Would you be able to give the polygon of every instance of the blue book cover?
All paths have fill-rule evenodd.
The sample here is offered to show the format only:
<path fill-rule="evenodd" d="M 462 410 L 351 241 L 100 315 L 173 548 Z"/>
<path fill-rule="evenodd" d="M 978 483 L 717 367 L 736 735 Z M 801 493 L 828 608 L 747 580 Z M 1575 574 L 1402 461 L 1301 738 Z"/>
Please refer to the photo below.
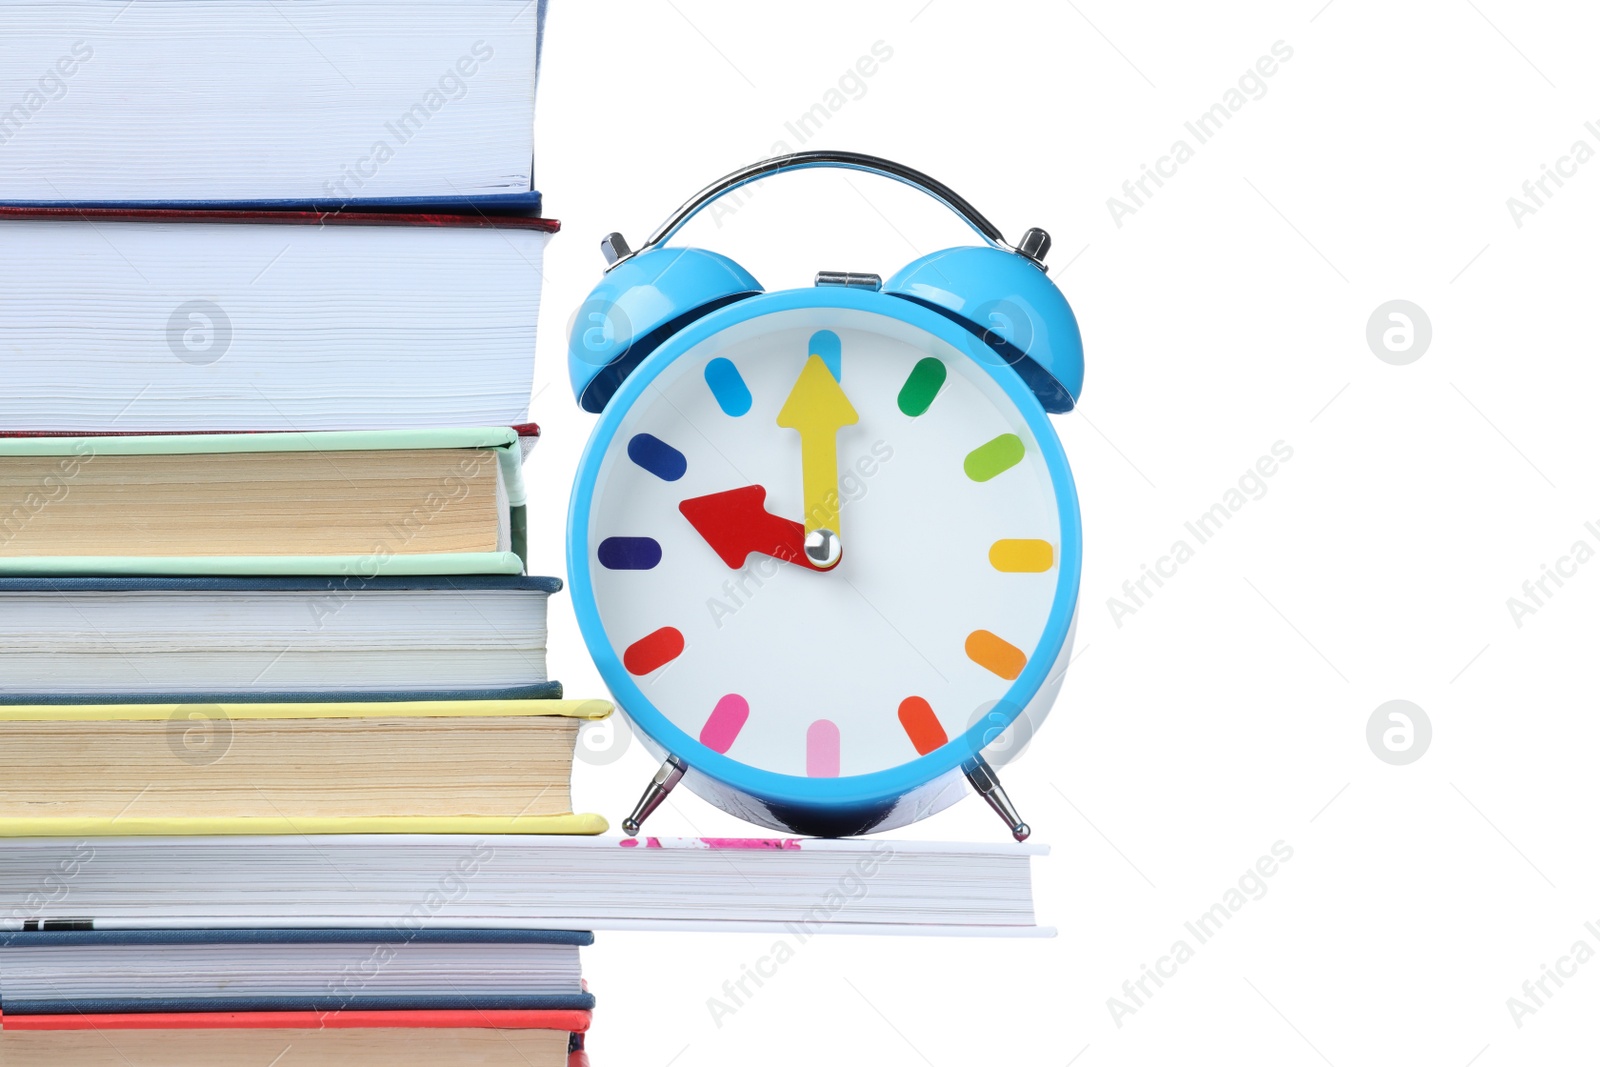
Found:
<path fill-rule="evenodd" d="M 590 993 L 565 995 L 435 996 L 272 997 L 23 999 L 4 998 L 0 1006 L 6 1016 L 41 1015 L 111 1015 L 147 1013 L 236 1012 L 445 1011 L 452 1010 L 491 1011 L 520 1010 L 593 1010 L 596 998 Z"/>
<path fill-rule="evenodd" d="M 543 944 L 591 947 L 595 937 L 590 931 L 489 928 L 443 928 L 360 927 L 354 928 L 292 928 L 64 930 L 14 931 L 0 932 L 0 950 L 13 947 L 42 948 L 96 946 L 356 944 L 424 943 L 431 944 Z"/>
<path fill-rule="evenodd" d="M 0 1007 L 6 1015 L 115 1014 L 206 1012 L 291 1012 L 473 1010 L 592 1010 L 596 999 L 586 991 L 562 994 L 340 995 L 277 996 L 33 998 L 2 997 Z M 591 931 L 512 929 L 467 929 L 379 927 L 338 929 L 78 930 L 14 931 L 0 934 L 0 970 L 4 969 L 4 950 L 11 948 L 79 948 L 93 946 L 124 946 L 209 945 L 264 946 L 335 944 L 539 944 L 584 947 L 594 944 Z"/>

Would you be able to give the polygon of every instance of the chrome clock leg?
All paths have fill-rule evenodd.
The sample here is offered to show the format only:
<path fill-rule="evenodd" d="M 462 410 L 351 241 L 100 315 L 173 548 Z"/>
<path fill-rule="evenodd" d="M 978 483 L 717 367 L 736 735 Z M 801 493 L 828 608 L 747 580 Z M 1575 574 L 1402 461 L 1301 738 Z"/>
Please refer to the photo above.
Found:
<path fill-rule="evenodd" d="M 979 755 L 963 769 L 967 778 L 977 792 L 1004 821 L 1016 841 L 1020 842 L 1030 837 L 1031 829 L 1021 818 L 999 781 L 992 767 Z"/>
<path fill-rule="evenodd" d="M 670 755 L 657 771 L 641 797 L 631 815 L 623 820 L 622 828 L 629 837 L 637 836 L 645 819 L 656 810 L 683 777 L 689 767 L 675 756 Z"/>

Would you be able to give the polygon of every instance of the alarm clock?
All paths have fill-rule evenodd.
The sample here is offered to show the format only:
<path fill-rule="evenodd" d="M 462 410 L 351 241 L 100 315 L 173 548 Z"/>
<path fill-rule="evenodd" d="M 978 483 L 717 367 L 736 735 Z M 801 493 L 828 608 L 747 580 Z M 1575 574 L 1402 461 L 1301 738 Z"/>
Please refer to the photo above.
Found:
<path fill-rule="evenodd" d="M 809 151 L 766 160 L 731 174 L 692 197 L 636 251 L 616 232 L 601 241 L 609 269 L 573 320 L 568 366 L 579 405 L 600 416 L 580 462 L 569 512 L 567 568 L 582 635 L 617 705 L 663 763 L 622 828 L 631 836 L 679 782 L 731 814 L 776 830 L 843 837 L 902 826 L 957 801 L 972 783 L 1020 841 L 1030 834 L 993 771 L 1020 751 L 1057 696 L 1070 652 L 1081 571 L 1081 525 L 1072 474 L 1048 414 L 1070 411 L 1081 393 L 1084 356 L 1073 311 L 1042 267 L 1050 237 L 1033 228 L 1014 246 L 967 202 L 929 176 L 875 156 Z M 666 244 L 690 218 L 717 198 L 752 181 L 811 167 L 847 168 L 899 180 L 945 203 L 985 241 L 924 255 L 885 280 L 871 273 L 823 270 L 812 288 L 768 292 L 737 262 L 708 250 Z"/>

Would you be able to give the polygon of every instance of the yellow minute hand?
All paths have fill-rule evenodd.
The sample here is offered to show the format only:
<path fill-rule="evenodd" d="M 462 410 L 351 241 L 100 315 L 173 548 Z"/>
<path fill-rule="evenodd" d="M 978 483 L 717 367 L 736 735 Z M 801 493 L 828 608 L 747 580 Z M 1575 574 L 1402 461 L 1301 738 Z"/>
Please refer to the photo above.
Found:
<path fill-rule="evenodd" d="M 778 426 L 793 429 L 800 433 L 804 500 L 804 527 L 807 534 L 822 528 L 840 534 L 840 500 L 838 488 L 837 432 L 841 427 L 858 423 L 858 415 L 821 357 L 812 353 L 808 358 L 776 420 Z"/>

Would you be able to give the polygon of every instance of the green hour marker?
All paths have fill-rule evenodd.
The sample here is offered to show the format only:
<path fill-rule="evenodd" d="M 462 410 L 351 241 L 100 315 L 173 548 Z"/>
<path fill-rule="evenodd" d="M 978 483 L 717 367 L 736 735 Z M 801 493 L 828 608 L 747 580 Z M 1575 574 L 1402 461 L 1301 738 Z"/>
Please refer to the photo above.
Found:
<path fill-rule="evenodd" d="M 898 404 L 901 411 L 909 417 L 917 417 L 927 411 L 944 383 L 947 373 L 945 365 L 938 358 L 926 357 L 917 362 L 898 395 Z"/>
<path fill-rule="evenodd" d="M 1023 459 L 1025 452 L 1022 440 L 1015 434 L 1006 433 L 998 436 L 975 449 L 966 456 L 963 466 L 968 477 L 977 482 L 985 482 L 1017 464 Z"/>

